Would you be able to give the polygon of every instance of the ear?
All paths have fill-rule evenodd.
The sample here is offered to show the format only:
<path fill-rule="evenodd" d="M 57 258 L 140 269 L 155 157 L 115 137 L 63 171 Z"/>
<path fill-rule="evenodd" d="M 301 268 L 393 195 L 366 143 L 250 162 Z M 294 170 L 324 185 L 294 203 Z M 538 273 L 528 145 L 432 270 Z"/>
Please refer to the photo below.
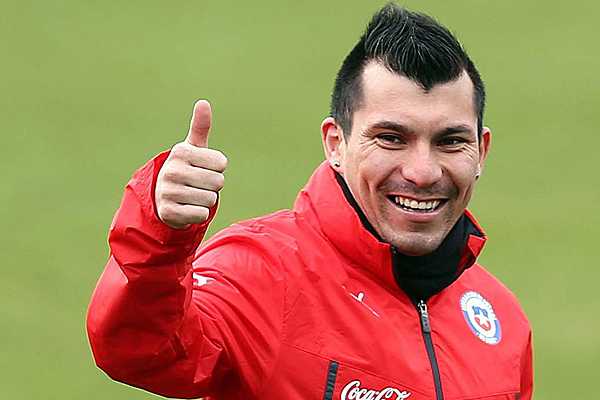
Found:
<path fill-rule="evenodd" d="M 321 124 L 322 142 L 325 156 L 334 170 L 343 175 L 343 160 L 345 144 L 344 137 L 342 129 L 338 125 L 333 117 L 326 117 Z"/>
<path fill-rule="evenodd" d="M 490 149 L 491 141 L 491 130 L 487 127 L 483 127 L 481 138 L 479 142 L 479 168 L 478 172 L 477 177 L 481 174 L 488 154 Z"/>

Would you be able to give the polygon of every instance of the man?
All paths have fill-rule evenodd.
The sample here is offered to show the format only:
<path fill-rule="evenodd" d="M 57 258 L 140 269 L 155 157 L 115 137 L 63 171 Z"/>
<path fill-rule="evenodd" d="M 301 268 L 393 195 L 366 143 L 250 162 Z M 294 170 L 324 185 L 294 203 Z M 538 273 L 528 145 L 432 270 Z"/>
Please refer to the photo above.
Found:
<path fill-rule="evenodd" d="M 233 225 L 199 247 L 208 224 L 214 215 L 227 159 L 218 151 L 206 148 L 212 113 L 206 100 L 196 103 L 188 138 L 142 167 L 129 183 L 110 232 L 111 257 L 90 304 L 87 329 L 97 364 L 113 378 L 167 396 L 224 399 L 331 399 L 354 400 L 395 399 L 530 399 L 532 395 L 531 337 L 529 324 L 513 295 L 475 261 L 487 237 L 466 208 L 489 150 L 491 133 L 483 126 L 484 88 L 479 73 L 456 39 L 433 19 L 390 4 L 376 13 L 363 36 L 345 60 L 336 78 L 330 115 L 321 125 L 326 161 L 316 170 L 292 209 Z"/>

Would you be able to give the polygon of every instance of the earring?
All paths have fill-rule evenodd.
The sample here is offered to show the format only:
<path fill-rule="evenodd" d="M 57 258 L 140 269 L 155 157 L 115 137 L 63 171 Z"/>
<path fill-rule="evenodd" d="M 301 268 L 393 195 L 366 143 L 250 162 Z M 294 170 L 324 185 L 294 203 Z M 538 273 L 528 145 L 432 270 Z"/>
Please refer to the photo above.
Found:
<path fill-rule="evenodd" d="M 334 167 L 339 168 L 340 166 L 340 162 L 338 160 L 334 160 L 332 164 L 333 164 Z"/>

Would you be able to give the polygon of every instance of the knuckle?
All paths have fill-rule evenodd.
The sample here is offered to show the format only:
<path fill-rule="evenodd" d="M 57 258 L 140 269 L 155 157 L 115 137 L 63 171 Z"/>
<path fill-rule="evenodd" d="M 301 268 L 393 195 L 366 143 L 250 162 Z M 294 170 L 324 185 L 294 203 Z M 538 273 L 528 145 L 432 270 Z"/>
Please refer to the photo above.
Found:
<path fill-rule="evenodd" d="M 225 179 L 224 175 L 221 173 L 217 173 L 214 177 L 214 185 L 216 190 L 220 190 L 224 187 Z"/>
<path fill-rule="evenodd" d="M 205 207 L 197 207 L 197 209 L 191 217 L 190 215 L 190 221 L 188 222 L 195 223 L 201 223 L 207 220 L 209 216 L 209 209 Z"/>
<path fill-rule="evenodd" d="M 176 143 L 171 149 L 171 151 L 170 155 L 174 157 L 179 157 L 182 155 L 183 147 L 184 147 L 183 143 Z"/>
<path fill-rule="evenodd" d="M 212 191 L 208 191 L 210 192 L 207 192 L 207 206 L 209 207 L 213 207 L 217 202 L 218 197 L 216 193 Z"/>
<path fill-rule="evenodd" d="M 201 207 L 198 211 L 198 215 L 200 218 L 202 222 L 208 219 L 209 215 L 209 209 L 205 207 Z"/>
<path fill-rule="evenodd" d="M 163 178 L 167 181 L 176 182 L 180 180 L 181 178 L 181 173 L 179 169 L 172 166 L 170 166 L 164 170 Z"/>
<path fill-rule="evenodd" d="M 165 201 L 178 202 L 179 202 L 180 198 L 180 192 L 175 189 L 176 188 L 170 187 L 169 189 L 165 190 L 162 191 L 162 197 Z"/>
<path fill-rule="evenodd" d="M 159 190 L 157 189 L 155 196 L 156 209 L 159 214 L 161 213 L 164 202 L 166 199 L 165 193 L 163 190 Z"/>
<path fill-rule="evenodd" d="M 190 150 L 188 145 L 184 142 L 180 142 L 173 146 L 171 150 L 171 154 L 176 158 L 181 159 L 185 159 L 189 158 Z"/>
<path fill-rule="evenodd" d="M 205 148 L 207 149 L 200 149 L 203 150 L 202 156 L 204 161 L 209 169 L 220 172 L 224 171 L 227 165 L 227 159 L 225 155 L 219 150 Z"/>
<path fill-rule="evenodd" d="M 157 206 L 157 211 L 159 216 L 162 220 L 166 222 L 171 221 L 174 219 L 174 215 L 172 207 L 166 204 L 161 204 Z"/>
<path fill-rule="evenodd" d="M 215 166 L 218 171 L 223 172 L 227 168 L 228 164 L 228 160 L 226 156 L 221 152 L 220 151 L 216 151 L 215 160 Z"/>

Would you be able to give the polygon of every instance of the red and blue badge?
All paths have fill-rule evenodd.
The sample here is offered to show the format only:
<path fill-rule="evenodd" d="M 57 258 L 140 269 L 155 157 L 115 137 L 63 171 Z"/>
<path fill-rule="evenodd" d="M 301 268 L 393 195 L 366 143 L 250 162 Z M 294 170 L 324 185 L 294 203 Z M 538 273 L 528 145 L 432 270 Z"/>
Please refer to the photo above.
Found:
<path fill-rule="evenodd" d="M 481 340 L 486 343 L 492 345 L 498 344 L 501 340 L 501 326 L 499 321 L 494 312 L 492 305 L 482 296 L 478 293 L 473 291 L 468 291 L 462 295 L 460 302 L 462 312 L 467 324 L 475 335 Z"/>

